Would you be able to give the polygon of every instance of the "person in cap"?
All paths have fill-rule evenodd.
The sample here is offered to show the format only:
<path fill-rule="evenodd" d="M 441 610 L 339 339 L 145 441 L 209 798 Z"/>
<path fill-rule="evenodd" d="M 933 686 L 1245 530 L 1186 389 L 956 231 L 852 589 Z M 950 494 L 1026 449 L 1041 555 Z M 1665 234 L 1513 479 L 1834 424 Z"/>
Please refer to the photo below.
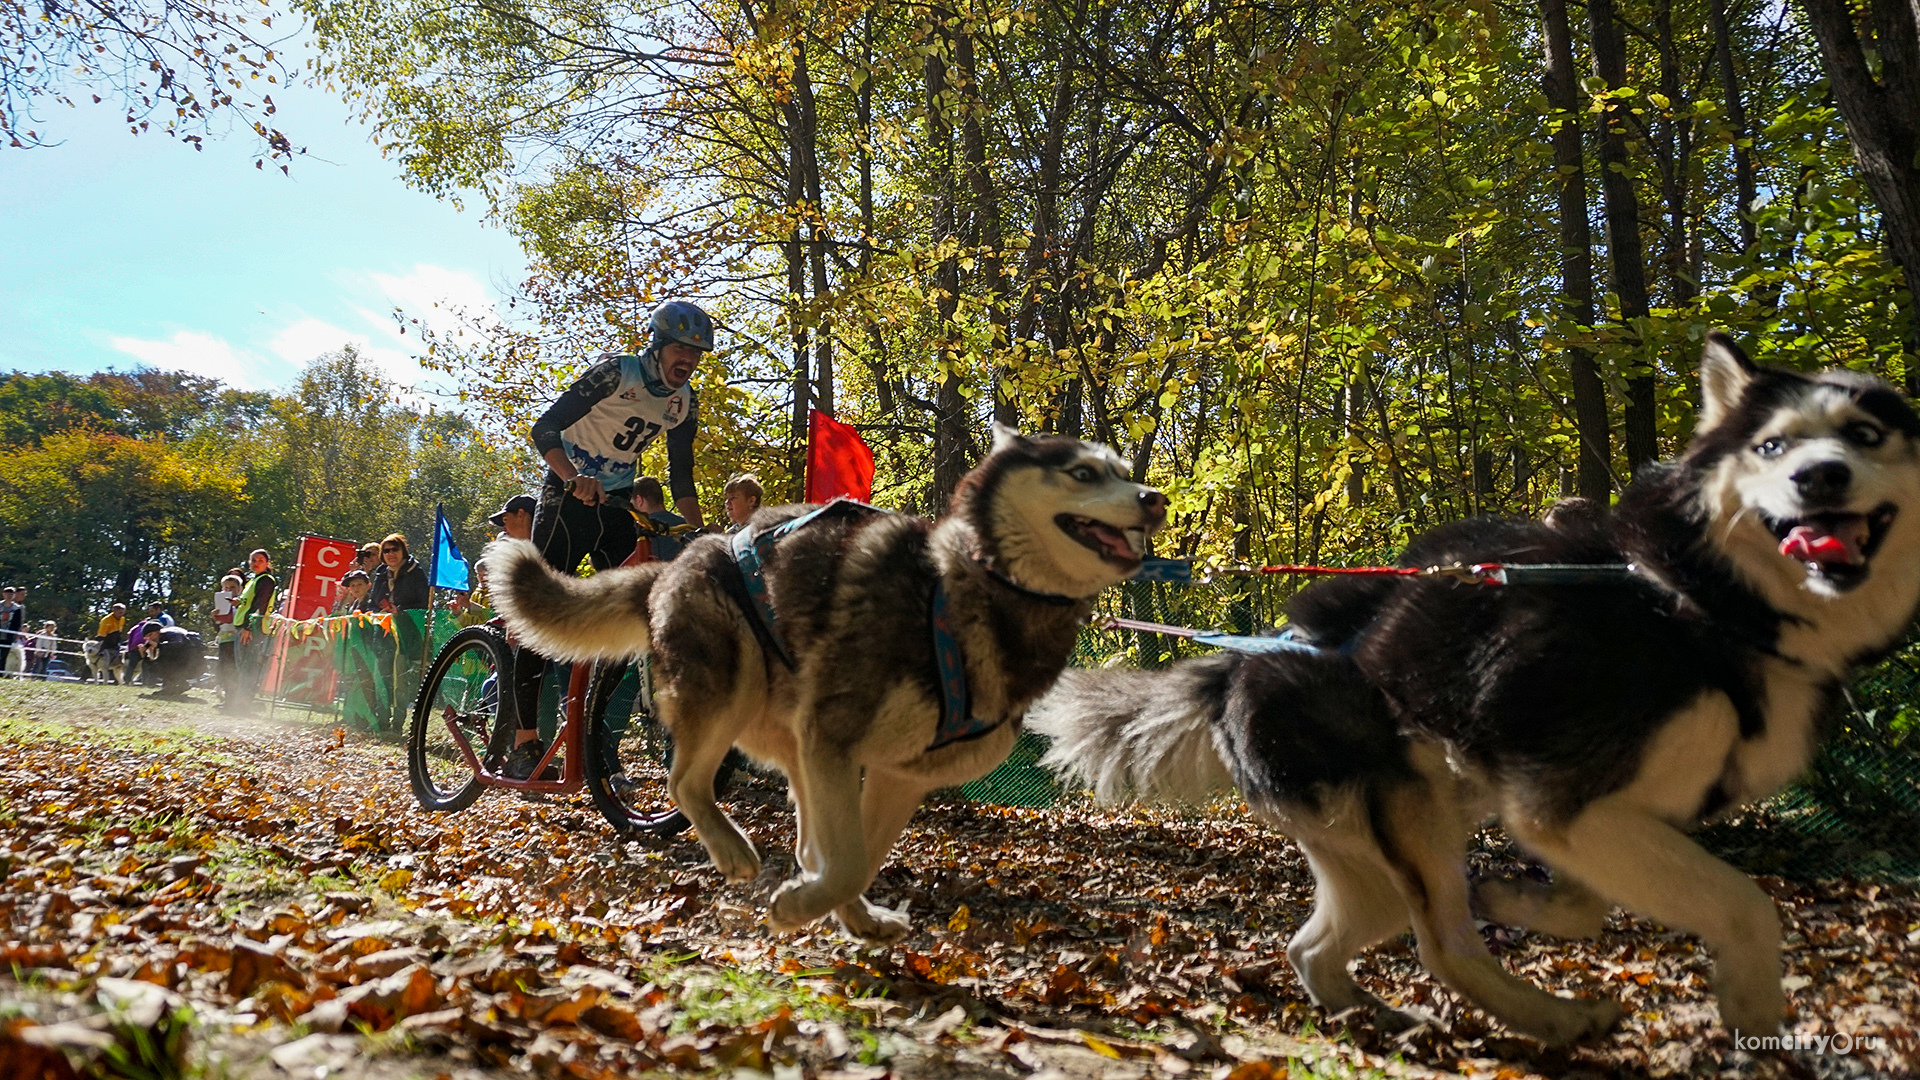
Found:
<path fill-rule="evenodd" d="M 508 499 L 499 511 L 486 520 L 502 530 L 503 534 L 509 538 L 525 540 L 532 538 L 533 521 L 537 503 L 533 495 L 519 494 Z"/>
<path fill-rule="evenodd" d="M 342 615 L 373 610 L 369 597 L 373 582 L 372 578 L 366 571 L 354 569 L 342 576 L 341 583 L 341 595 L 332 614 Z"/>

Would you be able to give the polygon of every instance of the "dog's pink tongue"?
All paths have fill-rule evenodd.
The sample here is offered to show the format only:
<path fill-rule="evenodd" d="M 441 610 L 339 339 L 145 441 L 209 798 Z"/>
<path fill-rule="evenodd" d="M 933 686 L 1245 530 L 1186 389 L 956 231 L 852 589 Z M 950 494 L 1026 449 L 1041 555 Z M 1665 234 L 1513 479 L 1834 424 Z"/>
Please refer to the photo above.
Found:
<path fill-rule="evenodd" d="M 1134 554 L 1123 533 L 1119 530 L 1100 522 L 1094 522 L 1088 530 L 1110 554 L 1123 559 L 1133 559 Z"/>
<path fill-rule="evenodd" d="M 1781 542 L 1779 549 L 1782 555 L 1804 562 L 1827 564 L 1853 564 L 1861 561 L 1861 548 L 1867 529 L 1864 519 L 1849 518 L 1842 522 L 1837 530 L 1830 531 L 1820 525 L 1804 524 L 1794 527 Z"/>

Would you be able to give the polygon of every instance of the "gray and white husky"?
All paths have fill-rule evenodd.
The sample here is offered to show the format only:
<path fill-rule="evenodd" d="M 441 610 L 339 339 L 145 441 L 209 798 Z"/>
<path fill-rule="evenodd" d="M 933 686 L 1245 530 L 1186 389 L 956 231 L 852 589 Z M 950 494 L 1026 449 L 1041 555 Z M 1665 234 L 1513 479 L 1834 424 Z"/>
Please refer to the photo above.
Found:
<path fill-rule="evenodd" d="M 786 772 L 797 808 L 799 874 L 774 892 L 768 922 L 778 930 L 795 929 L 833 913 L 851 934 L 873 941 L 897 940 L 909 927 L 904 913 L 874 905 L 862 895 L 926 793 L 980 777 L 1006 759 L 1022 715 L 1062 672 L 1095 594 L 1137 571 L 1150 534 L 1166 520 L 1166 497 L 1129 479 L 1122 459 L 1106 447 L 1057 436 L 1025 437 L 1001 427 L 989 455 L 961 481 L 948 514 L 936 524 L 902 514 L 837 507 L 761 548 L 751 542 L 816 509 L 808 506 L 769 507 L 754 515 L 747 538 L 700 537 L 671 563 L 648 563 L 575 580 L 552 572 L 529 543 L 498 541 L 484 555 L 496 605 L 523 643 L 544 656 L 579 662 L 651 654 L 659 712 L 676 742 L 668 789 L 717 866 L 731 881 L 751 881 L 761 869 L 755 848 L 712 799 L 712 777 L 731 745 Z M 937 596 L 944 596 L 942 649 L 963 667 L 965 703 L 953 717 L 932 628 Z M 743 585 L 740 540 L 752 545 L 765 590 Z M 973 722 L 950 733 L 942 718 Z"/>
<path fill-rule="evenodd" d="M 1882 381 L 1843 370 L 1812 376 L 1753 366 L 1729 337 L 1709 335 L 1701 364 L 1703 409 L 1686 452 L 1630 485 L 1614 509 L 1550 515 L 1546 523 L 1474 520 L 1431 531 L 1407 548 L 1402 563 L 1632 563 L 1633 573 L 1599 584 L 1487 587 L 1435 579 L 1342 579 L 1305 589 L 1288 608 L 1294 634 L 1325 648 L 1317 654 L 1214 655 L 1155 672 L 1069 671 L 1029 719 L 1056 739 L 1048 763 L 1089 780 L 1099 796 L 1192 800 L 1237 785 L 1253 811 L 1299 843 L 1317 880 L 1314 912 L 1289 944 L 1289 958 L 1315 1003 L 1333 1012 L 1366 1005 L 1384 1027 L 1408 1022 L 1356 986 L 1347 965 L 1363 948 L 1412 927 L 1424 965 L 1449 986 L 1517 1031 L 1553 1044 L 1600 1034 L 1619 1014 L 1613 1001 L 1558 998 L 1510 975 L 1485 948 L 1473 915 L 1569 937 L 1598 934 L 1610 903 L 1699 936 L 1715 956 L 1714 986 L 1723 1024 L 1743 1034 L 1774 1034 L 1783 1020 L 1779 914 L 1761 888 L 1687 837 L 1704 818 L 1777 792 L 1806 769 L 1849 671 L 1897 644 L 1920 605 L 1920 418 Z M 1555 885 L 1491 880 L 1470 893 L 1464 855 L 1472 830 L 1492 818 L 1554 871 Z"/>

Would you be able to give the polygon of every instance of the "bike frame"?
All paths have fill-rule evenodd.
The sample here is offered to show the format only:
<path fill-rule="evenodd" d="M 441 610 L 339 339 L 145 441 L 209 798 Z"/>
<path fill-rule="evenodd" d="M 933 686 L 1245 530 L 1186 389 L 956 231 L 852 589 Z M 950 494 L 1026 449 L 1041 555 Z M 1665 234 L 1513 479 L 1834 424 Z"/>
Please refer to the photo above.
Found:
<path fill-rule="evenodd" d="M 490 772 L 451 716 L 444 719 L 464 759 L 483 786 L 543 794 L 573 794 L 584 786 L 585 724 L 585 698 L 594 665 L 576 663 L 571 668 L 567 694 L 559 731 L 545 754 L 531 771 L 529 779 L 518 780 Z M 654 533 L 640 532 L 633 553 L 621 563 L 622 567 L 653 561 L 650 541 Z M 540 780 L 555 754 L 565 749 L 560 780 Z M 512 688 L 504 688 L 501 693 L 510 693 Z"/>

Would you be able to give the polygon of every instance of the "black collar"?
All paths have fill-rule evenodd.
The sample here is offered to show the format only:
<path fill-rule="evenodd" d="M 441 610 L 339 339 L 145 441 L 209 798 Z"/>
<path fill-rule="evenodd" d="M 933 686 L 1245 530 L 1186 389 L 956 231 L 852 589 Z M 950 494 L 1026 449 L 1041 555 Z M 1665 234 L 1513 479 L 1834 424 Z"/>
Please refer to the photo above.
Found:
<path fill-rule="evenodd" d="M 990 561 L 977 552 L 969 552 L 970 558 L 993 580 L 1010 590 L 1027 598 L 1055 606 L 1066 607 L 1082 602 L 1081 599 L 1061 594 L 1039 591 L 1023 586 L 992 565 Z"/>

